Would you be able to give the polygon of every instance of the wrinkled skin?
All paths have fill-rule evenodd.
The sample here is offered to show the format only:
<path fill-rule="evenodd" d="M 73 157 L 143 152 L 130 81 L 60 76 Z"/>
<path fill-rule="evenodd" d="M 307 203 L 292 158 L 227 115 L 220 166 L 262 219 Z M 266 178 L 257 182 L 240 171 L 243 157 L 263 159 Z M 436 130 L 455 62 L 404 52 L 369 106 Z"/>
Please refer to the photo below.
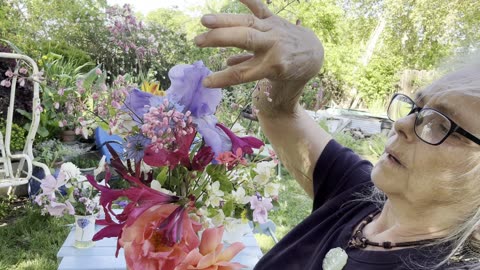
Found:
<path fill-rule="evenodd" d="M 223 87 L 267 78 L 272 83 L 274 91 L 282 92 L 273 95 L 279 95 L 283 98 L 274 98 L 274 102 L 281 102 L 297 98 L 306 82 L 318 73 L 323 61 L 323 48 L 321 43 L 312 31 L 303 27 L 293 24 L 280 17 L 273 14 L 261 0 L 239 0 L 251 10 L 253 14 L 220 14 L 203 16 L 201 21 L 203 25 L 211 30 L 194 38 L 196 43 L 199 47 L 235 47 L 245 49 L 251 53 L 231 56 L 226 63 L 230 66 L 225 70 L 210 75 L 204 81 L 204 85 L 208 87 Z"/>

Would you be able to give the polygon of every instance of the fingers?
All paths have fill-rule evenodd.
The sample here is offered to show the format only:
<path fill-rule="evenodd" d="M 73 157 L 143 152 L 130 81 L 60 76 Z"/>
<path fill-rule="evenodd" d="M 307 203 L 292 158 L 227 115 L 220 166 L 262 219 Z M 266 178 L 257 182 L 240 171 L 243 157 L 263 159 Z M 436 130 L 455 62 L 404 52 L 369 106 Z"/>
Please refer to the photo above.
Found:
<path fill-rule="evenodd" d="M 212 29 L 214 28 L 233 27 L 241 26 L 246 27 L 250 27 L 258 30 L 264 32 L 272 29 L 266 25 L 263 21 L 254 16 L 250 14 L 218 14 L 214 15 L 210 14 L 202 17 L 201 22 L 205 26 Z"/>
<path fill-rule="evenodd" d="M 227 65 L 229 66 L 233 66 L 244 62 L 252 58 L 253 56 L 253 54 L 238 54 L 240 55 L 235 55 L 228 58 L 227 61 Z"/>
<path fill-rule="evenodd" d="M 251 59 L 242 63 L 228 68 L 222 71 L 214 73 L 210 75 L 203 81 L 203 86 L 211 88 L 222 88 L 227 86 L 234 85 L 259 80 L 265 78 L 267 75 L 267 69 L 263 68 L 260 68 L 260 63 L 258 59 Z"/>
<path fill-rule="evenodd" d="M 263 0 L 240 0 L 243 4 L 247 6 L 247 7 L 257 18 L 261 19 L 265 19 L 273 15 L 273 14 L 268 8 L 262 1 Z"/>
<path fill-rule="evenodd" d="M 228 28 L 220 28 L 214 29 L 195 37 L 195 42 L 197 46 L 202 47 L 235 47 L 251 51 L 261 51 L 271 46 L 272 45 L 270 39 L 267 38 L 266 33 L 264 33 L 254 29 L 245 27 L 232 27 Z"/>

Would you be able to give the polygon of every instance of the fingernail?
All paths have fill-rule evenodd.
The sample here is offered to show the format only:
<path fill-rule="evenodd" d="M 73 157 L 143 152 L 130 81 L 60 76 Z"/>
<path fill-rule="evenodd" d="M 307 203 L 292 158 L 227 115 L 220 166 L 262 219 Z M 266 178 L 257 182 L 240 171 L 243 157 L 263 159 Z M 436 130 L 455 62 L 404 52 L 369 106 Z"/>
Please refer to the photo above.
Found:
<path fill-rule="evenodd" d="M 216 20 L 215 16 L 211 15 L 206 15 L 202 17 L 201 22 L 205 25 L 211 25 L 215 23 L 216 21 Z"/>
<path fill-rule="evenodd" d="M 204 42 L 206 38 L 205 39 L 205 34 L 200 34 L 202 35 L 199 35 L 194 38 L 194 42 L 198 45 L 202 45 Z"/>

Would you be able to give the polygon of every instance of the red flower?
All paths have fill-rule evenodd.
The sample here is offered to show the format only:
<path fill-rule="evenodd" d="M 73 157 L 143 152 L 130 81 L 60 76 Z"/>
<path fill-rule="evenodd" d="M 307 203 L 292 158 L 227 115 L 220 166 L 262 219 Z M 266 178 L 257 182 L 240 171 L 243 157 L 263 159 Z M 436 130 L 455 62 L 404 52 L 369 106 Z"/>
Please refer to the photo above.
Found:
<path fill-rule="evenodd" d="M 260 140 L 254 137 L 250 136 L 240 137 L 236 136 L 233 132 L 226 127 L 221 124 L 217 123 L 216 126 L 222 129 L 230 139 L 232 143 L 232 149 L 231 147 L 232 152 L 236 152 L 238 148 L 242 149 L 243 153 L 250 154 L 254 153 L 253 152 L 252 148 L 254 148 L 258 149 L 264 145 L 264 143 Z"/>
<path fill-rule="evenodd" d="M 100 240 L 106 237 L 121 237 L 123 227 L 131 225 L 146 211 L 154 207 L 173 203 L 179 201 L 179 197 L 166 194 L 150 188 L 140 183 L 137 187 L 131 187 L 127 189 L 112 189 L 107 186 L 100 185 L 97 183 L 92 175 L 87 175 L 88 181 L 97 189 L 101 192 L 100 201 L 105 213 L 105 220 L 98 220 L 97 224 L 106 226 L 96 233 L 93 239 L 95 241 Z M 121 197 L 127 197 L 130 201 L 120 214 L 116 214 L 112 209 L 113 202 Z M 119 242 L 117 242 L 116 256 L 118 256 L 118 252 L 120 247 Z M 106 181 L 108 184 L 109 173 L 106 176 Z M 112 215 L 119 221 L 117 222 L 112 219 Z"/>

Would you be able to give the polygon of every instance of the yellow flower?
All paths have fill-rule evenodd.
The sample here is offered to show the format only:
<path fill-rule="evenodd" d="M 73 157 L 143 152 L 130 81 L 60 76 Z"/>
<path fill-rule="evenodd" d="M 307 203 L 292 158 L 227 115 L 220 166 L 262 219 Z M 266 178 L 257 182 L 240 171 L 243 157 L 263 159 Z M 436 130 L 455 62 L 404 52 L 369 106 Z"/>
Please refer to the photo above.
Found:
<path fill-rule="evenodd" d="M 142 84 L 141 89 L 142 91 L 150 93 L 154 95 L 161 96 L 165 96 L 166 94 L 164 90 L 159 89 L 160 85 L 160 84 L 155 82 L 149 83 L 151 82 L 144 81 Z"/>

